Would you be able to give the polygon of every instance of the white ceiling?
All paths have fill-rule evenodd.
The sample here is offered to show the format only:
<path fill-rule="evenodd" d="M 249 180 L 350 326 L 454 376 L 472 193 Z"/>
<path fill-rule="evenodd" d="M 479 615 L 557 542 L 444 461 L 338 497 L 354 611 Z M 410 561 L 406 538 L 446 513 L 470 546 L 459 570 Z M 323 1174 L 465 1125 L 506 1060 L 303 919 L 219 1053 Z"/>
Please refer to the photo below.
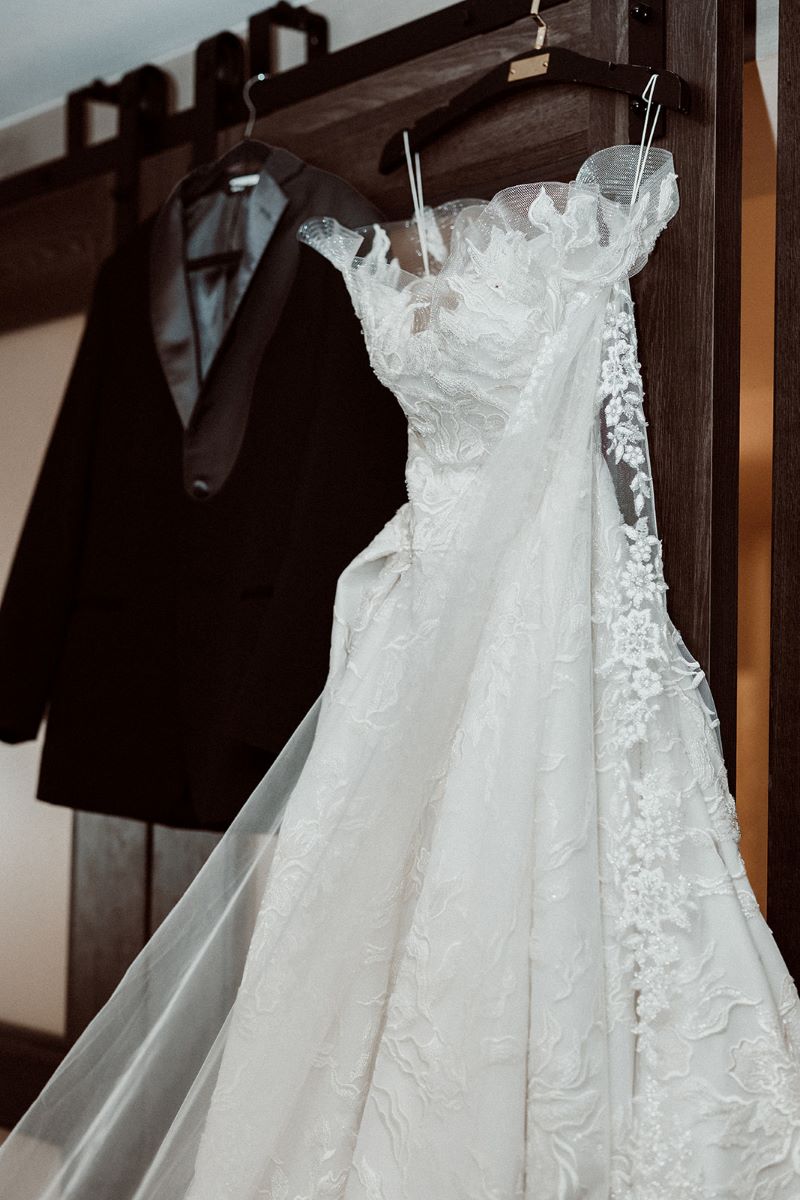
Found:
<path fill-rule="evenodd" d="M 66 93 L 88 83 L 99 76 L 109 80 L 144 63 L 169 61 L 220 30 L 241 28 L 251 14 L 270 6 L 270 0 L 155 0 L 0 0 L 0 124 L 60 102 Z M 330 18 L 332 49 L 350 43 L 446 5 L 453 0 L 371 0 L 313 0 L 308 6 Z"/>

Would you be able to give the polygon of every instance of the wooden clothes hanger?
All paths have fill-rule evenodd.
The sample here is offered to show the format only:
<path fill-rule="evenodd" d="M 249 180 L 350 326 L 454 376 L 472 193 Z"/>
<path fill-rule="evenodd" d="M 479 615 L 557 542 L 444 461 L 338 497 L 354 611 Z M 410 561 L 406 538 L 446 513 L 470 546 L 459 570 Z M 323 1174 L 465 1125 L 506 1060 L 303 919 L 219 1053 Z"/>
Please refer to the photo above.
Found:
<path fill-rule="evenodd" d="M 540 0 L 533 0 L 531 14 L 538 27 L 533 54 L 514 58 L 500 64 L 441 106 L 418 119 L 409 130 L 397 132 L 385 143 L 378 168 L 386 175 L 405 162 L 404 132 L 408 134 L 410 150 L 413 154 L 432 142 L 442 133 L 475 112 L 518 91 L 559 83 L 569 83 L 603 88 L 639 98 L 655 70 L 647 66 L 624 64 L 593 58 L 562 47 L 546 47 L 547 25 L 539 13 Z M 659 71 L 653 95 L 653 102 L 673 111 L 688 112 L 690 97 L 688 84 L 673 72 Z"/>

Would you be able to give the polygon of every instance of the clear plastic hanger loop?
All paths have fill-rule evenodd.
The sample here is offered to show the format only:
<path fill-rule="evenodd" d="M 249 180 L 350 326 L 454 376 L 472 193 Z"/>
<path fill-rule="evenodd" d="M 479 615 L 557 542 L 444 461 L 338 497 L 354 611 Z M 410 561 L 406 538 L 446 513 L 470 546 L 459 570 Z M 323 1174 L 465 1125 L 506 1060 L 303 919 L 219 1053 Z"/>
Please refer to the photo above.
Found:
<path fill-rule="evenodd" d="M 657 73 L 650 77 L 642 93 L 642 99 L 647 102 L 643 125 L 642 135 L 632 189 L 629 211 L 633 209 L 644 174 L 646 161 L 652 142 L 662 105 L 657 104 L 651 124 L 650 119 L 654 93 L 658 77 Z"/>
<path fill-rule="evenodd" d="M 411 154 L 408 130 L 404 130 L 403 139 L 407 166 L 414 210 L 414 216 L 417 229 L 425 276 L 430 275 L 428 249 L 425 225 L 420 158 L 419 154 L 415 153 L 413 163 Z"/>

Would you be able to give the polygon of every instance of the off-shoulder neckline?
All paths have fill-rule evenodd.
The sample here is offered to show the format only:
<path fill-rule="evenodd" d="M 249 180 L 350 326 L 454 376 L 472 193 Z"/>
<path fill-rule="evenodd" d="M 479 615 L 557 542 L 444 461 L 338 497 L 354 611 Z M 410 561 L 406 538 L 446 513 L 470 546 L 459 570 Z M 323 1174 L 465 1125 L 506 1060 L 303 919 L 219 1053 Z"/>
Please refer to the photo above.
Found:
<path fill-rule="evenodd" d="M 451 199 L 434 206 L 425 206 L 424 211 L 436 221 L 440 214 L 459 213 L 469 208 L 475 209 L 477 216 L 514 208 L 514 200 L 522 193 L 556 187 L 567 188 L 570 193 L 585 191 L 617 210 L 626 210 L 630 204 L 630 194 L 625 194 L 620 169 L 614 170 L 614 162 L 622 152 L 630 159 L 639 155 L 640 146 L 632 144 L 614 144 L 591 153 L 584 161 L 572 180 L 535 180 L 508 186 L 498 190 L 490 199 L 466 198 Z M 416 223 L 413 215 L 405 219 L 370 223 L 352 228 L 343 225 L 334 218 L 325 216 L 309 219 L 300 226 L 297 237 L 314 245 L 316 239 L 314 235 L 321 225 L 328 229 L 333 226 L 340 235 L 352 239 L 351 246 L 359 249 L 369 234 L 382 230 L 386 236 L 391 229 L 411 229 Z M 380 242 L 376 237 L 365 255 L 347 253 L 348 261 L 339 263 L 340 268 L 355 271 L 380 261 L 400 279 L 410 283 L 432 283 L 438 276 L 438 271 L 427 277 L 420 271 L 407 271 L 395 257 L 387 258 L 374 253 Z M 662 147 L 649 147 L 645 161 L 653 165 L 644 177 L 634 209 L 639 206 L 644 196 L 650 194 L 654 183 L 658 186 L 667 178 L 675 178 L 673 153 Z M 440 271 L 450 258 L 453 251 L 449 250 L 440 263 Z M 615 196 L 615 190 L 624 192 L 620 199 Z"/>

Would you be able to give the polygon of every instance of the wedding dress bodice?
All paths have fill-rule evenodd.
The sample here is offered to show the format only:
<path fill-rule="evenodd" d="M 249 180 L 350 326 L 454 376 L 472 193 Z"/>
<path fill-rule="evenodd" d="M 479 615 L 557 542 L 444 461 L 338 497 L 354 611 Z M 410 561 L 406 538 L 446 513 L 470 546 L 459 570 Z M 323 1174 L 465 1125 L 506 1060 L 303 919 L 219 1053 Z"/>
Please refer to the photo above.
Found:
<path fill-rule="evenodd" d="M 630 212 L 630 178 L 635 159 L 635 147 L 612 147 L 588 157 L 573 183 L 524 184 L 499 191 L 489 203 L 473 200 L 450 202 L 425 213 L 434 270 L 425 277 L 414 222 L 350 231 L 331 218 L 310 220 L 297 235 L 327 256 L 342 272 L 363 327 L 373 369 L 397 397 L 408 417 L 413 449 L 440 466 L 460 468 L 476 465 L 489 452 L 509 419 L 532 396 L 536 371 L 581 339 L 588 308 L 642 266 L 658 235 L 677 208 L 676 178 L 670 152 L 651 150 L 642 192 Z M 363 255 L 356 254 L 366 239 L 371 244 Z"/>
<path fill-rule="evenodd" d="M 467 198 L 424 211 L 432 271 L 425 276 L 417 226 L 413 220 L 351 231 L 327 216 L 304 223 L 297 235 L 330 259 L 343 275 L 362 325 L 373 369 L 401 404 L 409 423 L 409 452 L 406 477 L 416 549 L 450 546 L 457 551 L 471 519 L 461 499 L 482 477 L 482 469 L 508 430 L 518 439 L 537 428 L 544 437 L 541 405 L 560 402 L 553 378 L 567 378 L 579 358 L 614 354 L 613 339 L 603 344 L 603 331 L 630 303 L 627 279 L 642 267 L 657 237 L 677 208 L 678 194 L 671 153 L 651 149 L 639 197 L 631 207 L 631 187 L 637 159 L 637 148 L 619 145 L 590 155 L 572 182 L 523 184 L 500 191 L 488 203 Z M 588 432 L 604 397 L 598 389 L 595 406 L 581 415 Z"/>

